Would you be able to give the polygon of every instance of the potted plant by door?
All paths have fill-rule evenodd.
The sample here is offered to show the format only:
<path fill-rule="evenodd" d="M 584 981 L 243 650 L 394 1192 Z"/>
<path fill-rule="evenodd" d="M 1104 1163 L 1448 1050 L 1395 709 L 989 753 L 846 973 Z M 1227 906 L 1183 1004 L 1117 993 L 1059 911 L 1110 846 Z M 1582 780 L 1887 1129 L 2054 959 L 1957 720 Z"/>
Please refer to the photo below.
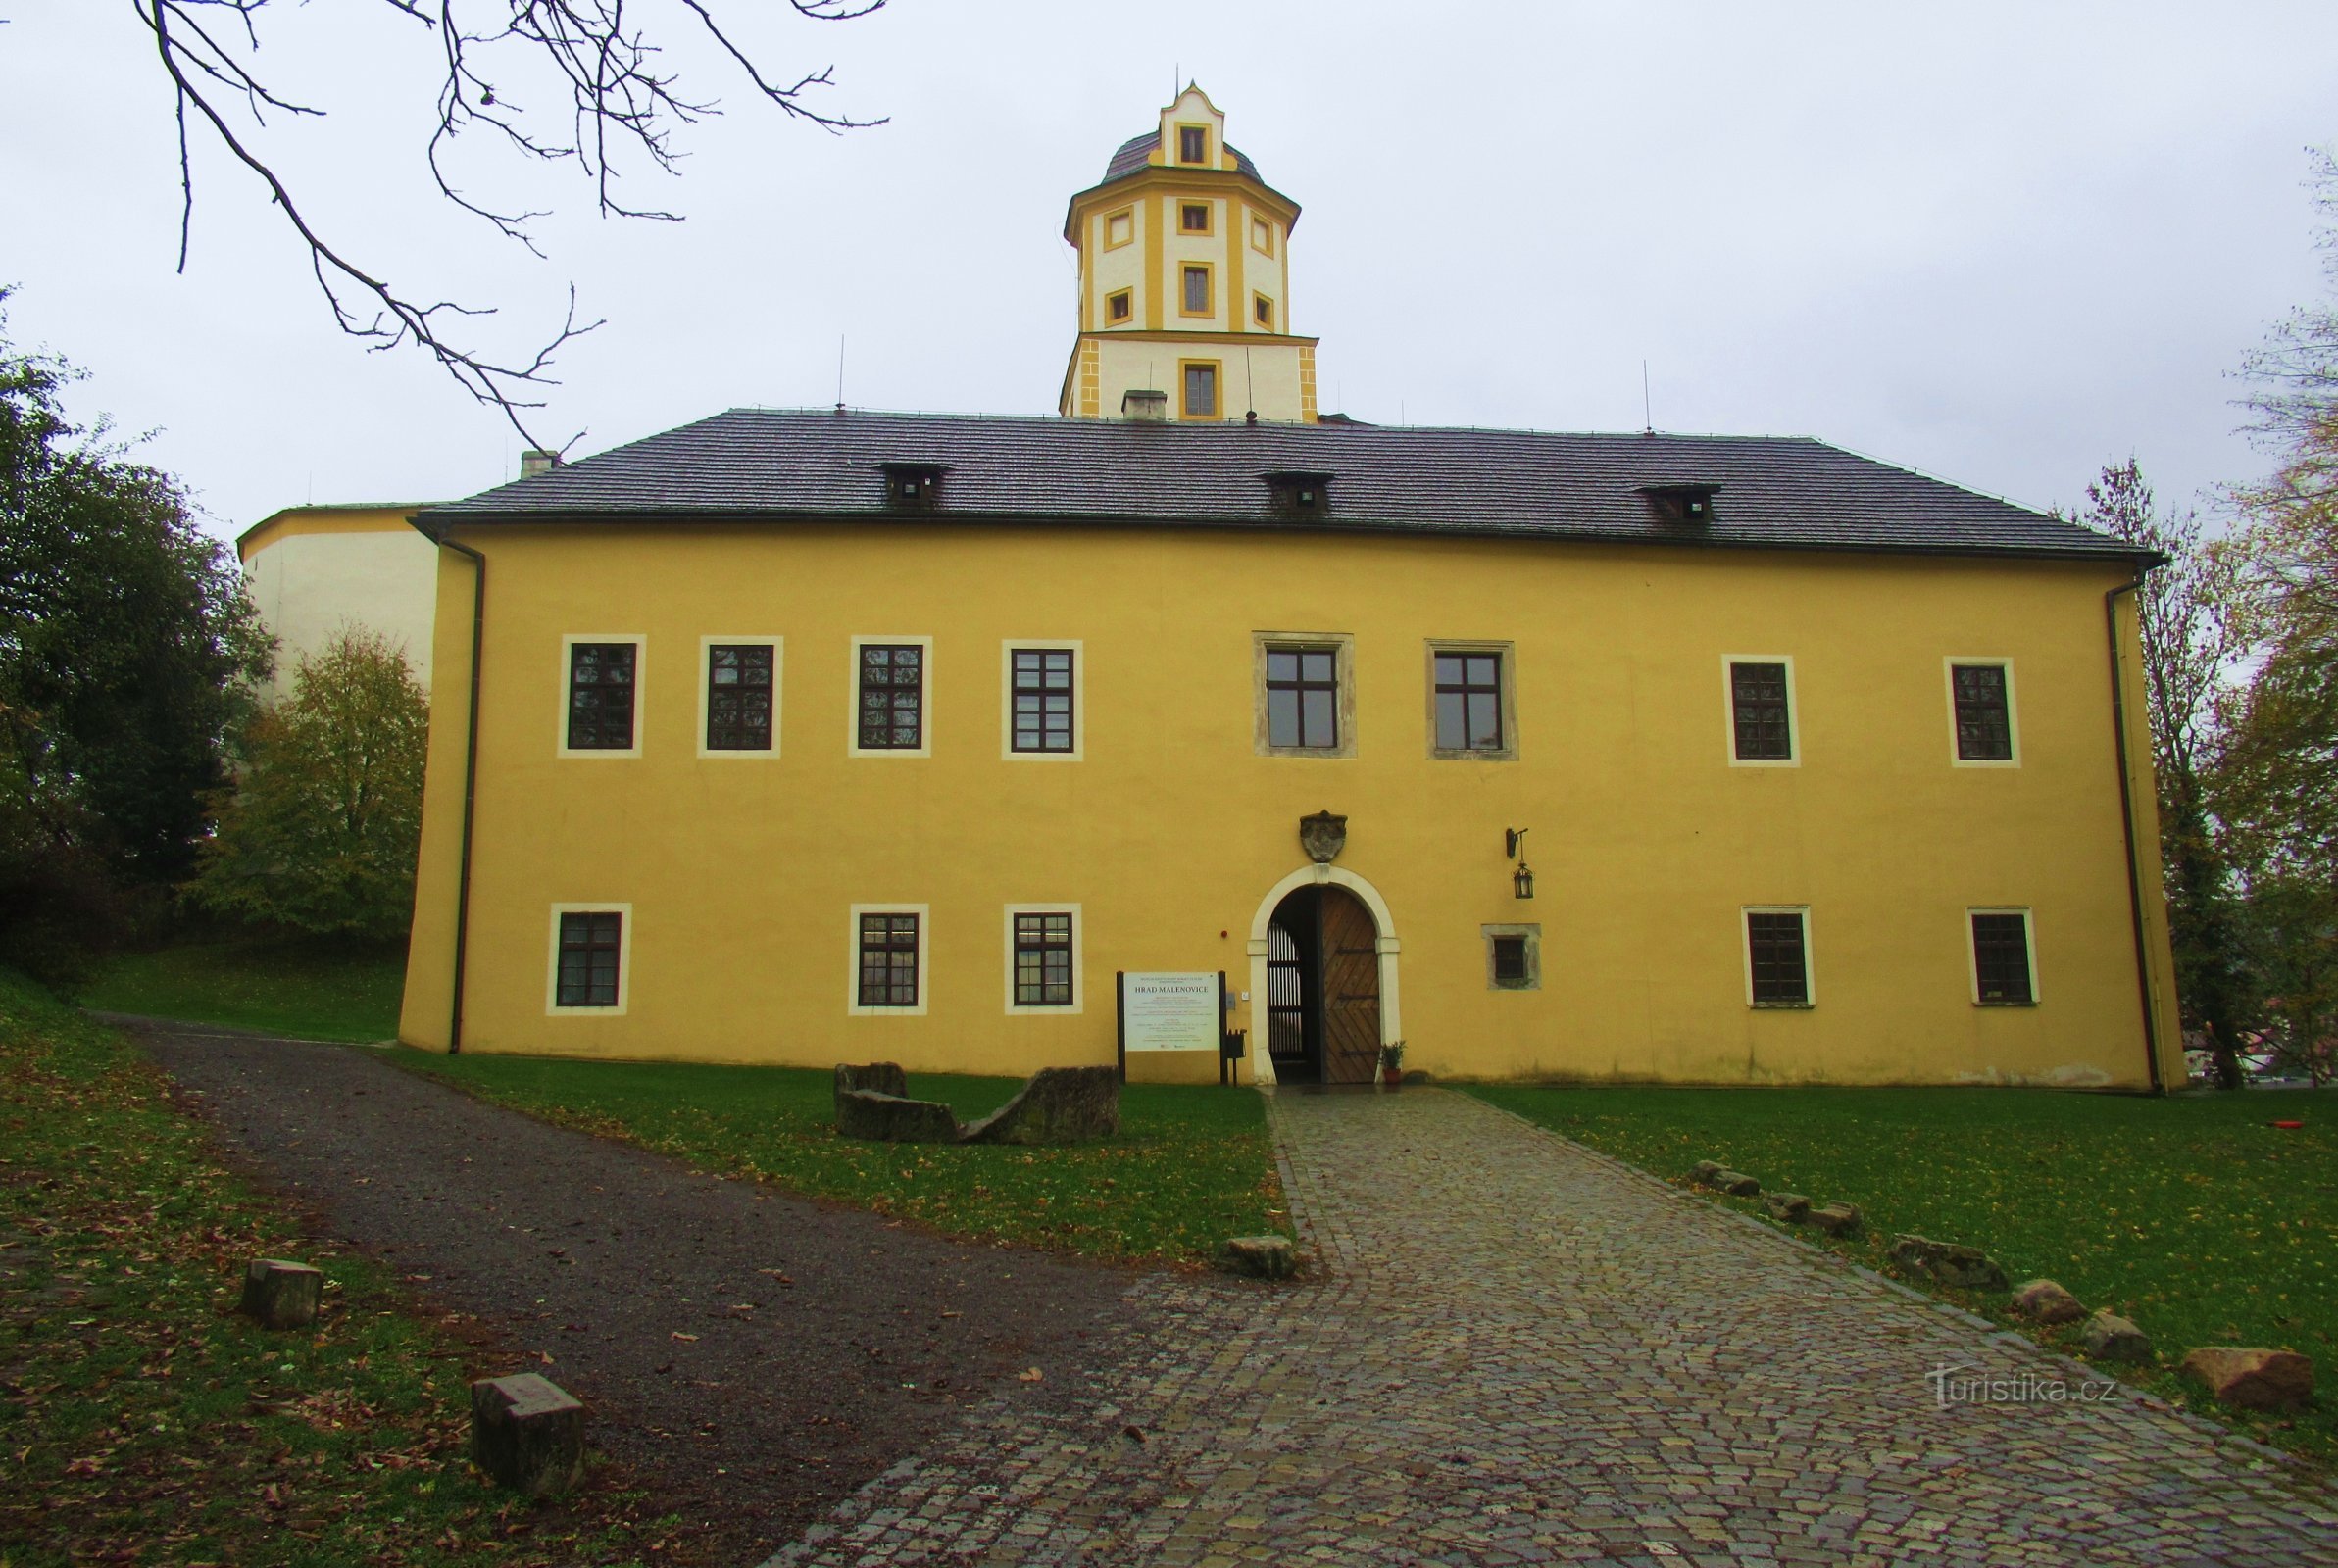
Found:
<path fill-rule="evenodd" d="M 1403 1074 L 1402 1064 L 1405 1052 L 1405 1043 L 1401 1040 L 1383 1045 L 1380 1050 L 1379 1062 L 1381 1083 L 1389 1088 L 1401 1085 Z"/>

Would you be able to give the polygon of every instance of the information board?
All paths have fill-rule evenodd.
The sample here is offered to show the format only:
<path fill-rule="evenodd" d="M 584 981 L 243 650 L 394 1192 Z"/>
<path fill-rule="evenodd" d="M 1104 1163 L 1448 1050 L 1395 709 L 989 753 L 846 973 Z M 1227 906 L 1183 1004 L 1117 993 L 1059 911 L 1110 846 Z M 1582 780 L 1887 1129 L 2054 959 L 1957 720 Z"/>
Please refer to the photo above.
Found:
<path fill-rule="evenodd" d="M 1121 977 L 1121 1022 L 1123 1051 L 1219 1051 L 1221 1036 L 1220 978 L 1216 972 L 1125 972 Z"/>

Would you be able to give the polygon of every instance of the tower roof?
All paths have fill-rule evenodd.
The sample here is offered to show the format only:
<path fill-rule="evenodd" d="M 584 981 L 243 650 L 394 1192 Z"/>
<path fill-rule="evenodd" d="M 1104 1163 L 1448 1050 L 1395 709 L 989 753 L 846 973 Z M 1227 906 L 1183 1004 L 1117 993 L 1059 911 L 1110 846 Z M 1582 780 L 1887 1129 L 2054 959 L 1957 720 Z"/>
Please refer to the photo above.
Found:
<path fill-rule="evenodd" d="M 1100 184 L 1108 184 L 1149 168 L 1151 153 L 1160 146 L 1160 130 L 1150 130 L 1131 138 L 1120 146 L 1111 158 Z M 1227 144 L 1222 150 L 1235 161 L 1237 172 L 1261 183 L 1265 182 L 1254 162 L 1237 148 Z"/>

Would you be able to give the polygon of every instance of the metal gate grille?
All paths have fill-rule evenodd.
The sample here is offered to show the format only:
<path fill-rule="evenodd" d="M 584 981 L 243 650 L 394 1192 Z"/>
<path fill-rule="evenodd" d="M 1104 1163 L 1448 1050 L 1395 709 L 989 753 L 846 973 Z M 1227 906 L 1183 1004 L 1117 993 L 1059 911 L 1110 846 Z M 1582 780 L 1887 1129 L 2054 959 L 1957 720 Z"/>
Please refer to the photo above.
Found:
<path fill-rule="evenodd" d="M 1304 988 L 1300 956 L 1293 935 L 1278 922 L 1269 925 L 1268 1011 L 1269 1053 L 1272 1057 L 1295 1060 L 1304 1057 L 1306 1052 Z"/>

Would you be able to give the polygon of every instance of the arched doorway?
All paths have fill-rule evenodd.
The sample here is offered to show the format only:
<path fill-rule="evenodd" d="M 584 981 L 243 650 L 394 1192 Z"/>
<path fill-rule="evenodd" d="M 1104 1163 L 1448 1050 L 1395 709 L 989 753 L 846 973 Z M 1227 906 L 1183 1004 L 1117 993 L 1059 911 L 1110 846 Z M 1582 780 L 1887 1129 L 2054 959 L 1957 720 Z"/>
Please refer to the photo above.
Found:
<path fill-rule="evenodd" d="M 1374 913 L 1347 888 L 1327 882 L 1307 884 L 1290 891 L 1274 906 L 1267 928 L 1265 1025 L 1268 1052 L 1276 1081 L 1363 1084 L 1373 1080 L 1383 1036 L 1380 974 L 1383 950 Z"/>

